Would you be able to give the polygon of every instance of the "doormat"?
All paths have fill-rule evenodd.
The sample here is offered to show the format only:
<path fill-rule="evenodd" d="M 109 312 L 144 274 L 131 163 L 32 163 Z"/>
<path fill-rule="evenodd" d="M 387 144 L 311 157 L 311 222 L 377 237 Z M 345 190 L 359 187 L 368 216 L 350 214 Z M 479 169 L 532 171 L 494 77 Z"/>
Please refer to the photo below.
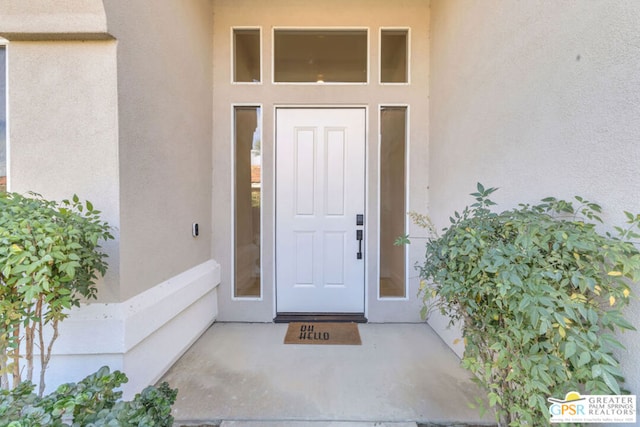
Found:
<path fill-rule="evenodd" d="M 303 322 L 293 322 L 289 324 L 284 341 L 285 344 L 305 344 L 328 345 L 361 345 L 361 341 L 357 323 L 335 323 L 319 322 L 315 323 Z"/>

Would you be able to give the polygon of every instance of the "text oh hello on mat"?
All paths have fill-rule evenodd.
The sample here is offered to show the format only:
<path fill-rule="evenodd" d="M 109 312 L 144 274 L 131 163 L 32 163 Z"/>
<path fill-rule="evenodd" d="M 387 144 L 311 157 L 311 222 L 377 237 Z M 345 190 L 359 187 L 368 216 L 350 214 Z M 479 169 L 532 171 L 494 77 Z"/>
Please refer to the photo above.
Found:
<path fill-rule="evenodd" d="M 327 323 L 291 322 L 288 327 L 284 342 L 286 344 L 305 344 L 328 345 L 361 345 L 361 341 L 357 323 Z"/>

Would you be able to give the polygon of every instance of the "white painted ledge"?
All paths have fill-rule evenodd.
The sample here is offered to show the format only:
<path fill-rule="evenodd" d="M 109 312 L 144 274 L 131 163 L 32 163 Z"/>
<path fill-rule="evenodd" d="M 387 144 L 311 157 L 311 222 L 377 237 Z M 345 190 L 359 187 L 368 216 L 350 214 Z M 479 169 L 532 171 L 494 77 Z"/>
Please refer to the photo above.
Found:
<path fill-rule="evenodd" d="M 46 375 L 47 392 L 54 390 L 59 384 L 78 380 L 107 364 L 113 370 L 122 370 L 129 378 L 129 382 L 123 386 L 124 397 L 129 398 L 150 384 L 154 384 L 217 318 L 217 288 L 220 282 L 220 265 L 213 260 L 209 260 L 123 302 L 106 304 L 98 303 L 84 305 L 72 311 L 69 318 L 60 324 L 60 336 L 54 346 L 54 353 Z"/>

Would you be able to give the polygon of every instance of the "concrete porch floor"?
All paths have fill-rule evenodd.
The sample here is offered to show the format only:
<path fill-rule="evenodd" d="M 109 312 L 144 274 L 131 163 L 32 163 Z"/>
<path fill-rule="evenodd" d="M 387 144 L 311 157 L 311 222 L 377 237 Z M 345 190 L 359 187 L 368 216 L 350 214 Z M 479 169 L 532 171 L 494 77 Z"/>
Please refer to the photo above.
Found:
<path fill-rule="evenodd" d="M 354 425 L 401 426 L 421 424 L 432 425 L 491 425 L 491 417 L 480 418 L 477 411 L 467 405 L 483 394 L 469 379 L 469 374 L 460 367 L 458 358 L 426 324 L 359 324 L 362 346 L 314 345 L 283 345 L 287 324 L 215 323 L 161 379 L 180 391 L 173 410 L 177 425 L 270 426 L 349 426 Z"/>

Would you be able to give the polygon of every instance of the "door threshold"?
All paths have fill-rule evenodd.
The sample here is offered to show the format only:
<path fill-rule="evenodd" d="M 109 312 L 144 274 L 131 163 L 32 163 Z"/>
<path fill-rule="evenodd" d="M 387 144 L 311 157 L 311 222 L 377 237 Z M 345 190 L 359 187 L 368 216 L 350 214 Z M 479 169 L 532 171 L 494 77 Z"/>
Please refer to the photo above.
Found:
<path fill-rule="evenodd" d="M 274 323 L 306 322 L 340 322 L 367 323 L 368 321 L 363 313 L 294 313 L 278 313 L 274 319 Z"/>

